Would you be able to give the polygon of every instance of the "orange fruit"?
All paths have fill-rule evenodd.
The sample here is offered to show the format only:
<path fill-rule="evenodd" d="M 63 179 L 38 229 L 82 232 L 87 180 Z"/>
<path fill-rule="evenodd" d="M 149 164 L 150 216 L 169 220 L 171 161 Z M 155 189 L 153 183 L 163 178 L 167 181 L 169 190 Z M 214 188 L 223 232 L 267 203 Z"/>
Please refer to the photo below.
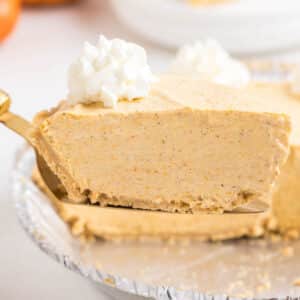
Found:
<path fill-rule="evenodd" d="M 20 1 L 18 0 L 0 0 L 0 41 L 2 41 L 12 30 L 17 20 L 20 10 Z"/>

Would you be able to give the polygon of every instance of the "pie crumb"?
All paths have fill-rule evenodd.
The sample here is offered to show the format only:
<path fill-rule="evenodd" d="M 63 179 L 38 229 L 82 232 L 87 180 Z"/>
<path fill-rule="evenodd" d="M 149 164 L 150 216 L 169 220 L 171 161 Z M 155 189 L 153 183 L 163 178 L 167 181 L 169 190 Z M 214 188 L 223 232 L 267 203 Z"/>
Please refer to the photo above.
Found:
<path fill-rule="evenodd" d="M 264 234 L 264 230 L 262 226 L 257 225 L 252 228 L 251 236 L 255 237 L 259 237 L 263 235 Z"/>
<path fill-rule="evenodd" d="M 273 244 L 278 243 L 282 240 L 282 236 L 281 236 L 278 234 L 271 234 L 270 237 L 270 239 Z"/>
<path fill-rule="evenodd" d="M 104 279 L 104 282 L 109 285 L 111 286 L 115 286 L 115 280 L 112 278 L 108 277 Z"/>
<path fill-rule="evenodd" d="M 262 274 L 258 274 L 258 276 L 260 283 L 257 285 L 256 290 L 256 291 L 260 293 L 269 290 L 271 288 L 271 284 L 270 280 L 269 275 L 268 273 L 260 273 Z"/>
<path fill-rule="evenodd" d="M 266 221 L 266 225 L 265 223 L 267 229 L 270 231 L 275 232 L 278 228 L 278 223 L 275 217 L 271 217 Z"/>
<path fill-rule="evenodd" d="M 296 286 L 300 287 L 300 277 L 296 279 L 295 279 L 293 283 L 294 286 Z"/>
<path fill-rule="evenodd" d="M 281 249 L 281 254 L 286 257 L 292 257 L 294 254 L 294 248 L 290 246 L 287 246 Z"/>
<path fill-rule="evenodd" d="M 270 284 L 268 283 L 264 284 L 261 284 L 256 287 L 256 291 L 258 292 L 262 292 L 270 289 Z"/>
<path fill-rule="evenodd" d="M 295 240 L 299 239 L 300 235 L 298 230 L 294 229 L 290 229 L 292 230 L 288 230 L 284 235 L 284 237 L 288 240 Z"/>

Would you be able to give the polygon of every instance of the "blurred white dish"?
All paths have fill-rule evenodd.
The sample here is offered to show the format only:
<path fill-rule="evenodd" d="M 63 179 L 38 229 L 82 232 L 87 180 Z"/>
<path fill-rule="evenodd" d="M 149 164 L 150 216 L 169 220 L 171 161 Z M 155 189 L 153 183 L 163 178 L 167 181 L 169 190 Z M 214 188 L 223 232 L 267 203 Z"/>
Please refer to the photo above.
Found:
<path fill-rule="evenodd" d="M 192 42 L 198 39 L 208 38 L 213 38 L 219 41 L 227 50 L 238 53 L 256 53 L 277 50 L 291 47 L 296 45 L 300 45 L 300 0 L 239 0 L 229 3 L 209 6 L 197 7 L 186 4 L 185 1 L 173 0 L 110 0 L 120 20 L 130 28 L 146 38 L 167 47 L 176 48 L 186 43 Z"/>

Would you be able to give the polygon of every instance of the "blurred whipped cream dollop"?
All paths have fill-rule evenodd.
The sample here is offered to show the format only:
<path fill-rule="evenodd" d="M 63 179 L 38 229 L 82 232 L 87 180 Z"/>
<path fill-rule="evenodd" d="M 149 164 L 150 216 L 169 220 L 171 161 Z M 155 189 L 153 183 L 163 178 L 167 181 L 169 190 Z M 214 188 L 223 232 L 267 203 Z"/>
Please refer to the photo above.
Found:
<path fill-rule="evenodd" d="M 250 80 L 250 74 L 246 66 L 231 57 L 216 41 L 210 39 L 202 42 L 198 41 L 190 45 L 186 45 L 179 49 L 175 59 L 171 65 L 170 71 L 176 74 L 193 76 L 205 80 L 215 82 L 215 83 L 233 87 L 241 87 L 247 85 Z"/>
<path fill-rule="evenodd" d="M 68 100 L 71 104 L 97 102 L 103 102 L 104 107 L 115 107 L 118 101 L 123 99 L 129 101 L 146 96 L 149 93 L 150 85 L 155 79 L 147 62 L 147 58 L 145 50 L 141 47 L 135 44 L 118 39 L 109 40 L 101 35 L 96 46 L 89 43 L 85 42 L 82 53 L 78 59 L 70 66 L 68 74 L 68 87 L 69 89 Z"/>
<path fill-rule="evenodd" d="M 300 66 L 298 66 L 291 72 L 290 81 L 289 79 L 290 85 L 291 90 L 294 95 L 299 95 L 300 97 Z"/>

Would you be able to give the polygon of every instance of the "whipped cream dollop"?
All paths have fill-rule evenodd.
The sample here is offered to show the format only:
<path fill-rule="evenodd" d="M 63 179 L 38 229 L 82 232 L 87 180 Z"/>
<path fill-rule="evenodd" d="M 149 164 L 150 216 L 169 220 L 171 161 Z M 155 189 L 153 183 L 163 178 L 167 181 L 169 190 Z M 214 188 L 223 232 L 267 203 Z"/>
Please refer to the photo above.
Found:
<path fill-rule="evenodd" d="M 294 95 L 296 95 L 300 96 L 300 66 L 297 66 L 291 73 L 290 79 L 289 81 L 291 90 Z"/>
<path fill-rule="evenodd" d="M 241 87 L 247 85 L 250 80 L 250 73 L 245 65 L 234 59 L 221 47 L 219 43 L 214 40 L 209 39 L 205 41 L 198 41 L 193 44 L 184 46 L 180 48 L 171 66 L 170 71 L 173 73 L 184 75 L 194 76 L 203 80 L 211 81 L 216 83 L 233 87 Z"/>
<path fill-rule="evenodd" d="M 126 100 L 130 101 L 138 98 L 145 97 L 149 92 L 151 83 L 155 81 L 154 77 L 147 62 L 147 58 L 145 50 L 136 44 L 117 39 L 108 40 L 102 35 L 100 35 L 98 42 L 95 46 L 87 42 L 84 43 L 83 50 L 79 58 L 70 66 L 68 74 L 68 87 L 69 89 L 68 100 L 71 104 L 97 102 L 103 102 L 104 107 L 115 107 L 119 100 Z"/>

